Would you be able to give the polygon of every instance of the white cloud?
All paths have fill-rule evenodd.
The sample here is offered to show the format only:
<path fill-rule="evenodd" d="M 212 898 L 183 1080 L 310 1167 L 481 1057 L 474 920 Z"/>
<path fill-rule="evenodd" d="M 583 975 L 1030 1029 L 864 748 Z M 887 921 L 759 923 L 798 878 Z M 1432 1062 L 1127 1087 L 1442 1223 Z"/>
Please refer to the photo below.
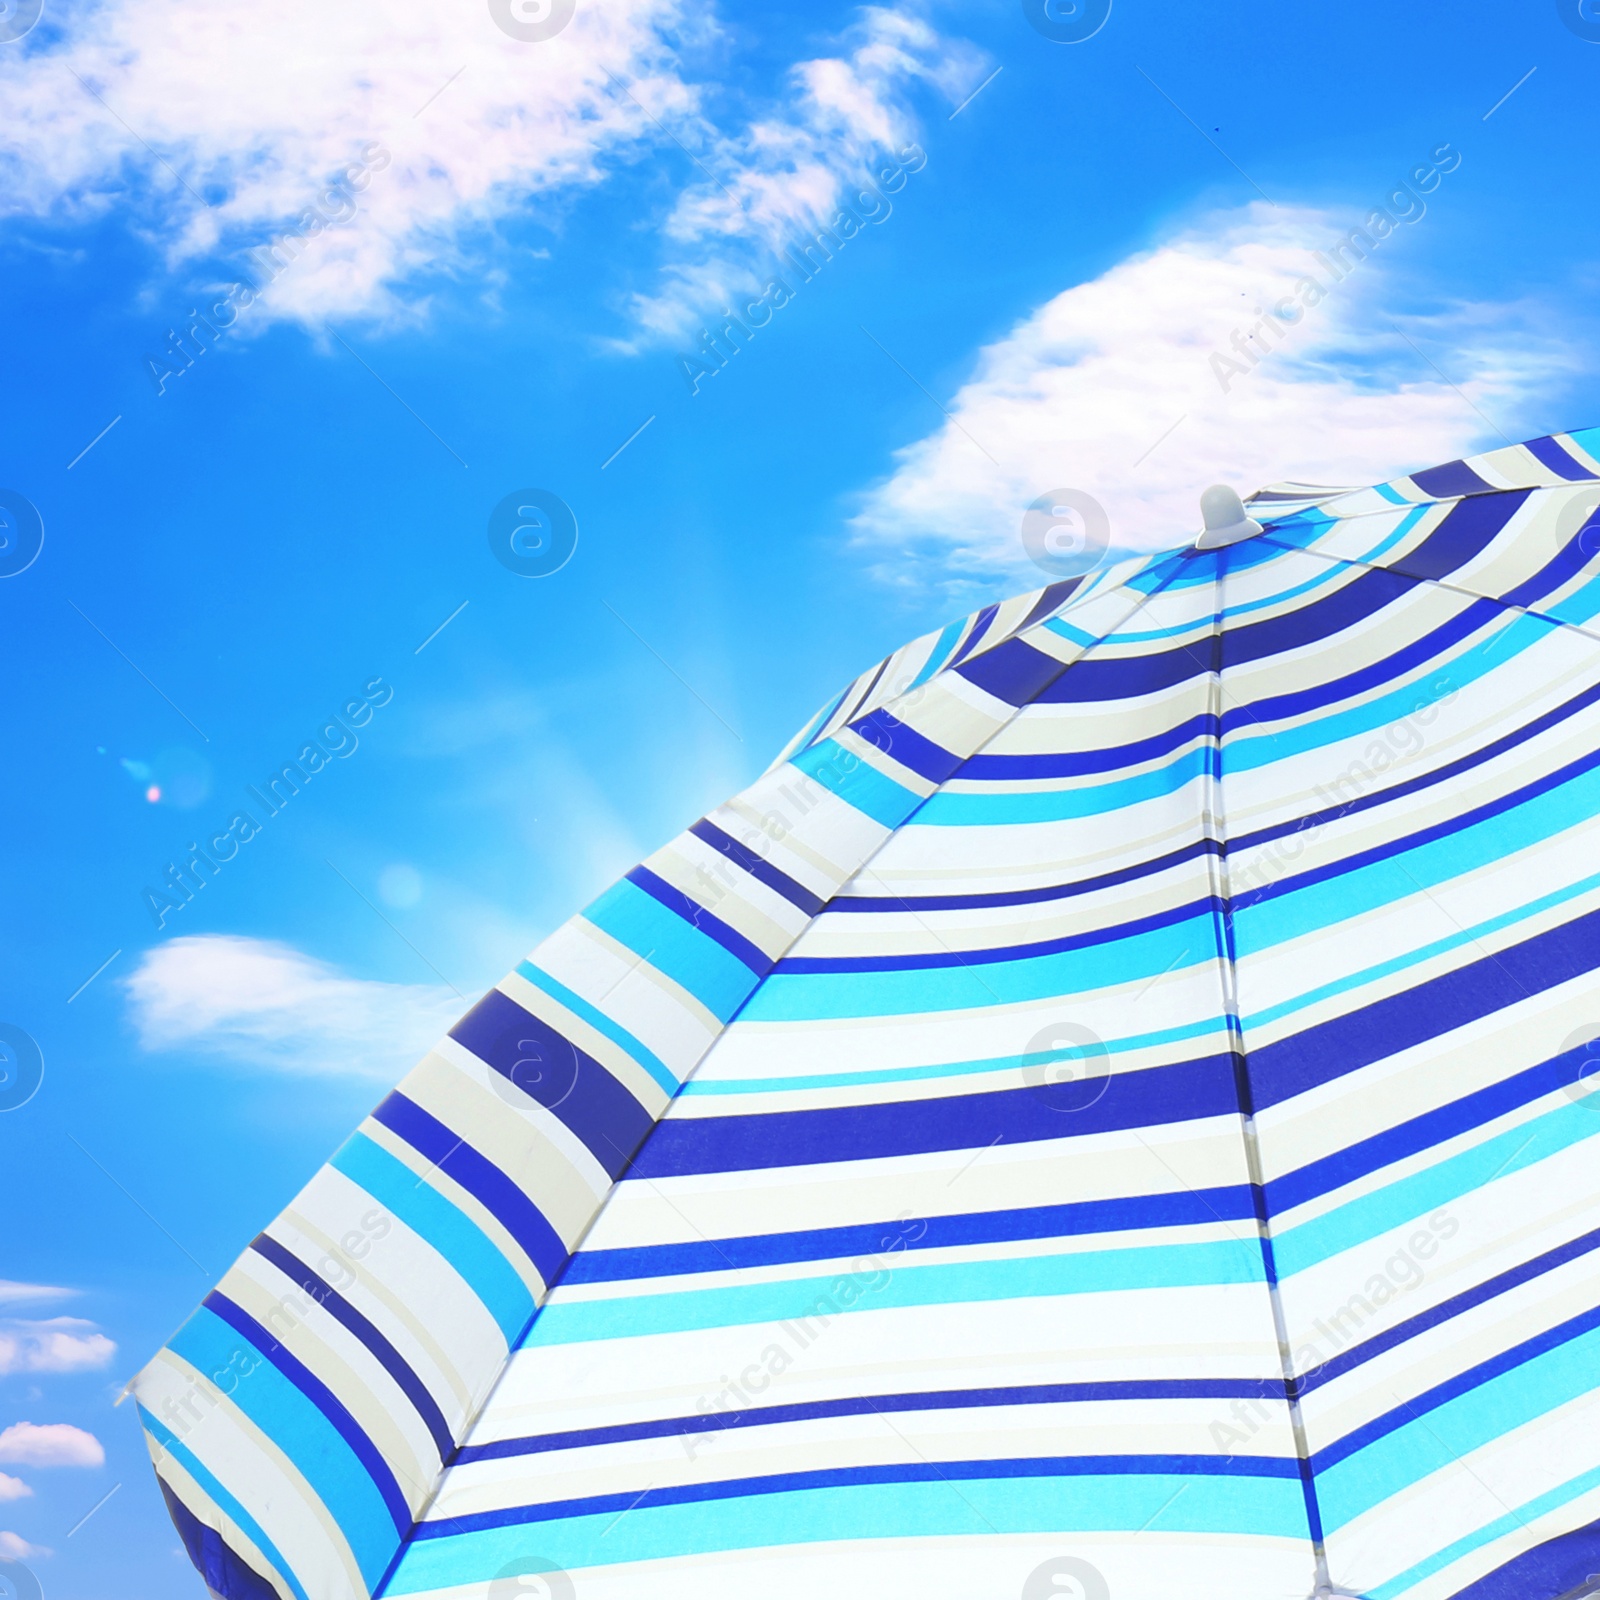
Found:
<path fill-rule="evenodd" d="M 0 1472 L 0 1503 L 30 1497 L 34 1494 L 32 1488 L 21 1480 Z"/>
<path fill-rule="evenodd" d="M 0 1320 L 0 1375 L 21 1372 L 46 1373 L 65 1373 L 96 1369 L 107 1365 L 116 1353 L 116 1343 L 98 1331 L 94 1323 L 77 1318 L 56 1317 L 43 1320 Z"/>
<path fill-rule="evenodd" d="M 12 54 L 0 73 L 7 115 L 0 129 L 0 161 L 14 208 L 72 216 L 123 204 L 148 184 L 141 218 L 174 262 L 265 242 L 296 221 L 373 140 L 392 158 L 364 187 L 353 225 L 321 231 L 270 294 L 275 312 L 309 321 L 396 309 L 395 286 L 417 270 L 461 265 L 460 236 L 545 193 L 599 182 L 611 161 L 658 137 L 651 118 L 691 111 L 697 92 L 681 78 L 668 35 L 697 25 L 682 0 L 621 0 L 579 5 L 569 26 L 548 41 L 525 43 L 500 30 L 483 0 L 392 0 L 383 6 L 328 6 L 316 0 L 285 0 L 250 15 L 203 0 L 104 0 L 72 10 L 61 42 Z"/>
<path fill-rule="evenodd" d="M 40 1467 L 97 1467 L 103 1465 L 105 1459 L 103 1447 L 94 1435 L 68 1424 L 34 1424 L 30 1422 L 17 1422 L 0 1433 L 0 1463 Z"/>
<path fill-rule="evenodd" d="M 295 263 L 276 278 L 245 326 L 284 316 L 317 326 L 332 318 L 416 315 L 426 308 L 427 276 L 442 273 L 484 278 L 482 236 L 503 217 L 602 183 L 619 165 L 656 151 L 681 162 L 674 138 L 694 149 L 727 189 L 693 187 L 671 214 L 667 292 L 636 303 L 649 328 L 662 331 L 748 272 L 754 247 L 769 246 L 827 208 L 877 151 L 911 135 L 902 93 L 915 80 L 956 92 L 971 56 L 910 15 L 868 7 L 845 55 L 804 62 L 791 73 L 794 103 L 724 135 L 704 108 L 730 99 L 691 80 L 690 63 L 721 38 L 713 9 L 683 0 L 585 0 L 555 37 L 530 43 L 508 37 L 482 0 L 391 0 L 384 5 L 330 7 L 317 0 L 286 0 L 247 15 L 207 0 L 88 0 L 67 9 L 60 38 L 40 30 L 0 61 L 0 176 L 8 210 L 72 219 L 119 208 L 189 275 L 249 251 L 287 234 Z M 359 179 L 360 193 L 330 196 L 330 187 L 366 153 L 375 169 Z"/>
<path fill-rule="evenodd" d="M 468 1003 L 447 986 L 398 984 L 355 979 L 284 944 L 232 935 L 203 935 L 173 939 L 148 951 L 123 986 L 141 1043 L 147 1051 L 179 1048 L 209 1053 L 247 1066 L 300 1074 L 361 1076 L 391 1082 L 399 1078 L 468 1008 Z"/>
<path fill-rule="evenodd" d="M 914 14 L 872 6 L 844 39 L 842 54 L 800 62 L 790 72 L 792 100 L 726 138 L 709 129 L 702 154 L 711 178 L 684 191 L 666 227 L 668 254 L 660 290 L 633 298 L 633 314 L 644 336 L 678 336 L 704 315 L 767 287 L 778 251 L 832 223 L 844 203 L 874 222 L 885 219 L 894 202 L 876 190 L 861 203 L 861 184 L 915 140 L 918 125 L 909 98 L 913 85 L 928 84 L 953 103 L 980 80 L 985 57 L 963 41 L 947 39 Z"/>
<path fill-rule="evenodd" d="M 949 402 L 950 422 L 897 453 L 897 469 L 865 496 L 853 526 L 862 545 L 902 582 L 1007 576 L 1038 583 L 1018 536 L 1029 503 L 1056 488 L 1074 488 L 1098 498 L 1108 514 L 1115 548 L 1149 549 L 1178 544 L 1199 525 L 1198 493 L 1211 482 L 1230 482 L 1244 493 L 1277 481 L 1364 484 L 1503 442 L 1488 417 L 1519 438 L 1517 414 L 1534 395 L 1574 369 L 1578 352 L 1540 327 L 1530 308 L 1435 302 L 1418 310 L 1394 264 L 1405 230 L 1381 243 L 1341 281 L 1312 255 L 1348 233 L 1350 222 L 1315 209 L 1273 210 L 1261 204 L 1222 214 L 1052 299 L 977 357 L 975 374 Z M 1218 352 L 1246 366 L 1229 341 L 1236 329 L 1246 334 L 1310 272 L 1329 288 L 1325 298 L 1274 333 L 1257 335 L 1257 365 L 1241 374 L 1212 366 Z M 1429 349 L 1459 389 L 1417 351 Z"/>
<path fill-rule="evenodd" d="M 74 1297 L 79 1291 L 60 1287 L 0 1279 L 0 1306 L 45 1302 Z"/>
<path fill-rule="evenodd" d="M 21 1560 L 32 1558 L 46 1557 L 54 1553 L 49 1548 L 35 1545 L 13 1532 L 0 1529 L 0 1556 Z"/>

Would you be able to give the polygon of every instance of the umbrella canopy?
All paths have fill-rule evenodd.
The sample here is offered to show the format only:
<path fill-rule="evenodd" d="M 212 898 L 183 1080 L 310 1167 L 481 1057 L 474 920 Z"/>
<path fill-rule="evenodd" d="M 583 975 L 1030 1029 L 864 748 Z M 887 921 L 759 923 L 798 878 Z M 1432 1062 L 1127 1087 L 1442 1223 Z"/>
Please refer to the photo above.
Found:
<path fill-rule="evenodd" d="M 548 939 L 464 1017 L 257 1240 L 136 1383 L 141 1415 L 172 1515 L 210 1589 L 229 1600 L 542 1595 L 567 1600 L 1076 1595 L 1086 1600 L 1299 1600 L 1317 1594 L 1555 1600 L 1600 1571 L 1600 1089 L 1586 1080 L 1600 1009 L 1600 430 L 1540 439 L 1371 488 L 1264 490 L 1219 545 L 1137 559 L 982 611 L 891 656 L 827 707 L 758 782 L 682 834 Z"/>

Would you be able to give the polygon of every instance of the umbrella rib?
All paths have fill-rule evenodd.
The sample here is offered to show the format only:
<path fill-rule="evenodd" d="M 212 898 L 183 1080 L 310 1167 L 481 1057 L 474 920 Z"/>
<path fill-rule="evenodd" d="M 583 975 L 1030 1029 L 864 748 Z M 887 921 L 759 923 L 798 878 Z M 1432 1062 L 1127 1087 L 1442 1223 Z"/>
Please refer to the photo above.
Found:
<path fill-rule="evenodd" d="M 1368 571 L 1384 572 L 1420 583 L 1427 583 L 1469 599 L 1489 601 L 1510 614 L 1529 617 L 1569 630 L 1590 641 L 1600 641 L 1600 635 L 1580 625 L 1532 607 L 1525 607 L 1492 595 L 1483 594 L 1440 578 L 1432 577 L 1421 579 L 1397 569 L 1356 557 L 1343 556 L 1305 546 L 1290 545 L 1272 537 L 1272 531 L 1270 527 L 1261 537 L 1286 552 L 1310 555 L 1334 565 L 1344 565 Z"/>
<path fill-rule="evenodd" d="M 1223 685 L 1227 557 L 1218 562 L 1215 579 L 1210 681 L 1215 693 L 1216 761 L 1210 768 L 1210 817 L 1216 829 L 1218 852 L 1205 858 L 1217 911 L 1213 918 L 1229 1037 L 1236 1057 L 1235 1086 L 1243 1151 L 1256 1212 L 1259 1249 L 1280 1364 L 1280 1370 L 1310 1531 L 1322 1529 L 1322 1521 L 1309 1440 L 1299 1399 L 1293 1352 L 1277 1271 L 1271 1219 L 1266 1200 L 1265 1173 L 1254 1116 L 1253 1097 L 1239 998 L 1237 957 L 1233 940 L 1232 905 L 1220 711 L 1226 695 Z M 1331 1585 L 1325 1542 L 1318 1531 L 1310 1533 L 1319 1590 Z"/>

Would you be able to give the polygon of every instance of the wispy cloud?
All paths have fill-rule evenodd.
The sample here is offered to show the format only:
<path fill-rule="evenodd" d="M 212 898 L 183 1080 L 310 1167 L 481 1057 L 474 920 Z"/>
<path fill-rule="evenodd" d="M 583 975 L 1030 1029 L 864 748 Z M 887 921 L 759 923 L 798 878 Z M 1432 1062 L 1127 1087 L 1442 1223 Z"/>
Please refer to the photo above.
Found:
<path fill-rule="evenodd" d="M 0 1463 L 38 1467 L 98 1467 L 105 1463 L 104 1449 L 95 1435 L 68 1424 L 37 1424 L 23 1420 L 8 1427 L 0 1435 Z"/>
<path fill-rule="evenodd" d="M 53 1553 L 49 1548 L 33 1544 L 15 1533 L 7 1530 L 0 1530 L 0 1555 L 16 1560 L 23 1560 L 48 1556 Z"/>
<path fill-rule="evenodd" d="M 20 1372 L 41 1373 L 69 1373 L 105 1367 L 112 1360 L 118 1347 L 90 1321 L 66 1316 L 40 1320 L 0 1320 L 0 1375 Z"/>
<path fill-rule="evenodd" d="M 317 226 L 300 261 L 269 292 L 271 311 L 307 321 L 401 310 L 401 285 L 418 272 L 458 269 L 464 262 L 463 240 L 538 197 L 589 186 L 659 133 L 653 120 L 693 110 L 697 91 L 682 77 L 675 45 L 705 26 L 682 0 L 622 0 L 579 5 L 569 25 L 553 38 L 532 43 L 510 37 L 494 21 L 491 9 L 402 0 L 379 6 L 330 7 L 315 0 L 280 0 L 240 28 L 235 11 L 199 0 L 104 0 L 68 11 L 63 38 L 47 42 L 40 33 L 0 68 L 7 115 L 0 129 L 0 163 L 11 207 L 68 219 L 138 205 L 138 220 L 176 262 L 262 243 L 317 208 L 345 226 Z M 357 214 L 325 199 L 331 186 L 375 141 L 390 158 L 356 193 Z"/>
<path fill-rule="evenodd" d="M 1363 262 L 1347 252 L 1340 278 L 1325 253 L 1351 226 L 1323 209 L 1256 206 L 1219 214 L 1050 301 L 977 356 L 974 375 L 948 400 L 949 421 L 897 453 L 896 469 L 865 495 L 853 528 L 864 549 L 902 582 L 1012 579 L 1037 583 L 1018 536 L 1025 509 L 1039 496 L 1064 487 L 1098 498 L 1109 515 L 1114 548 L 1145 549 L 1177 544 L 1198 527 L 1198 493 L 1211 482 L 1231 482 L 1243 492 L 1285 479 L 1338 484 L 1376 481 L 1518 435 L 1531 398 L 1568 377 L 1580 359 L 1574 334 L 1541 328 L 1535 308 L 1421 299 L 1393 264 L 1403 246 L 1377 240 Z"/>
<path fill-rule="evenodd" d="M 982 79 L 987 59 L 967 42 L 943 36 L 922 18 L 907 11 L 871 6 L 841 41 L 839 53 L 803 61 L 791 69 L 788 99 L 727 136 L 703 122 L 697 156 L 707 177 L 684 191 L 665 227 L 667 250 L 661 287 L 635 297 L 631 308 L 642 338 L 678 336 L 702 317 L 767 286 L 779 251 L 833 224 L 844 204 L 875 218 L 893 206 L 872 182 L 880 167 L 898 168 L 897 156 L 919 132 L 911 92 L 928 86 L 953 105 Z"/>
<path fill-rule="evenodd" d="M 0 1279 L 0 1307 L 53 1302 L 72 1297 L 77 1294 L 76 1290 L 55 1286 Z"/>
<path fill-rule="evenodd" d="M 24 1481 L 0 1472 L 0 1502 L 12 1501 L 32 1496 L 33 1491 Z"/>
<path fill-rule="evenodd" d="M 758 256 L 829 214 L 849 185 L 869 178 L 874 157 L 914 133 L 906 92 L 919 82 L 955 98 L 980 77 L 972 49 L 945 41 L 912 11 L 868 6 L 838 53 L 794 66 L 786 99 L 756 116 L 727 89 L 696 81 L 696 62 L 728 48 L 713 7 L 680 0 L 620 0 L 578 5 L 566 27 L 538 43 L 513 38 L 494 22 L 494 7 L 397 0 L 382 6 L 329 7 L 314 0 L 281 0 L 241 29 L 233 12 L 202 0 L 95 0 L 67 9 L 58 36 L 40 29 L 0 63 L 2 209 L 71 222 L 117 210 L 163 250 L 170 268 L 237 279 L 246 253 L 282 238 L 294 265 L 273 279 L 243 327 L 285 317 L 314 326 L 350 317 L 404 318 L 424 313 L 431 288 L 451 276 L 498 282 L 486 245 L 501 220 L 530 211 L 557 225 L 567 201 L 649 153 L 663 154 L 692 178 L 666 220 L 665 284 L 632 305 L 645 335 L 670 331 L 753 273 Z"/>
<path fill-rule="evenodd" d="M 123 987 L 141 1045 L 148 1050 L 190 1049 L 252 1068 L 308 1075 L 356 1076 L 394 1082 L 449 1028 L 466 1008 L 458 994 L 444 985 L 410 985 L 355 979 L 285 944 L 231 935 L 203 935 L 173 939 L 146 952 Z"/>
<path fill-rule="evenodd" d="M 15 1373 L 64 1373 L 96 1369 L 109 1363 L 118 1347 L 89 1320 L 59 1315 L 40 1319 L 20 1318 L 11 1313 L 23 1307 L 35 1307 L 76 1297 L 78 1290 L 57 1286 L 0 1279 L 0 1376 Z"/>

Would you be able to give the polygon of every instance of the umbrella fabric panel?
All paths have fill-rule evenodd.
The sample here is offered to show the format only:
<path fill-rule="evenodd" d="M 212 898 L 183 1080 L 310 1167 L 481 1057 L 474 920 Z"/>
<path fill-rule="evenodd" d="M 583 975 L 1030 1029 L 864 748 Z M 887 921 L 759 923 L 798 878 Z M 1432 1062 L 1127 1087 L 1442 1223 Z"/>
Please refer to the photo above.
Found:
<path fill-rule="evenodd" d="M 512 1362 L 390 1584 L 390 1593 L 479 1593 L 526 1562 L 577 1571 L 584 1593 L 745 1594 L 780 1546 L 790 1586 L 899 1543 L 886 1593 L 924 1592 L 969 1555 L 948 1537 L 956 1529 L 989 1548 L 987 1585 L 1017 1586 L 1052 1556 L 1082 1559 L 1143 1595 L 1132 1552 L 1154 1548 L 1195 1594 L 1304 1597 L 1316 1573 L 1234 1075 L 1221 952 L 1214 816 L 1216 565 L 1167 562 L 1160 585 L 1036 695 L 918 809 L 797 941 L 711 1051 L 639 1153 Z M 1117 790 L 1130 774 L 1150 780 L 1137 800 Z"/>
<path fill-rule="evenodd" d="M 1381 1593 L 1551 1600 L 1594 1566 L 1590 1331 L 1593 1180 L 1583 1095 L 1546 1086 L 1587 1059 L 1550 1042 L 1591 993 L 1590 860 L 1591 622 L 1600 612 L 1600 431 L 1549 437 L 1355 492 L 1283 484 L 1253 502 L 1269 532 L 1219 554 L 1144 559 L 986 609 L 891 656 L 818 714 L 767 776 L 655 855 L 516 967 L 361 1127 L 138 1380 L 140 1407 L 175 1523 L 212 1590 L 231 1599 L 463 1588 L 455 1540 L 410 1531 L 441 1482 L 494 1508 L 549 1506 L 576 1562 L 627 1527 L 638 1548 L 586 1568 L 585 1592 L 627 1594 L 630 1572 L 693 1588 L 840 1582 L 919 1592 L 996 1559 L 1060 1561 L 1064 1533 L 1125 1596 L 1146 1593 L 1304 1594 L 1308 1532 L 1325 1520 L 1336 1579 Z M 728 1424 L 723 1403 L 695 1456 L 805 1457 L 782 1494 L 749 1494 L 731 1467 L 611 1512 L 602 1479 L 637 1481 L 652 1447 L 686 1450 L 677 1397 L 807 1282 L 821 1282 L 830 1353 L 858 1340 L 860 1360 L 813 1404 L 856 1409 Z M 1203 1373 L 1248 1387 L 1201 1396 L 990 1383 L 983 1407 L 883 1385 L 884 1352 L 933 1337 L 955 1371 L 1038 1344 L 1021 1307 L 1057 1304 L 1097 1316 L 1100 1344 L 1137 1366 L 1153 1337 L 1128 1305 L 1176 1306 L 1182 1337 L 1249 1357 Z M 961 1159 L 965 1205 L 887 1211 L 883 1187 Z M 1010 1437 L 1067 1436 L 1047 1473 L 998 1467 L 984 1412 Z M 1368 1272 L 1394 1234 L 1427 1272 L 1387 1302 Z M 1088 1092 L 1067 1134 L 1040 1136 L 1018 1097 Z M 1526 1497 L 1444 1493 L 1444 1448 Z M 882 1458 L 879 1412 L 899 1404 L 930 1459 Z M 1134 1512 L 1163 1485 L 1153 1460 L 1207 1434 L 1147 1523 Z M 502 1395 L 547 1426 L 538 1450 L 491 1425 Z M 587 1506 L 553 1500 L 551 1462 L 576 1463 L 597 1487 Z M 1144 1450 L 1143 1470 L 1103 1473 L 1089 1435 Z M 1292 1376 L 1296 1342 L 1351 1327 L 1349 1343 Z M 650 1332 L 608 1327 L 606 1300 L 649 1309 Z M 584 1251 L 571 1254 L 638 1149 L 644 1152 Z M 1006 1030 L 1043 1010 L 1057 1034 L 1020 1045 Z M 671 1196 L 708 1209 L 687 1236 Z M 1268 1334 L 1223 1338 L 1260 1308 Z M 739 1407 L 743 1366 L 715 1378 Z M 938 1499 L 959 1459 L 964 1500 Z M 1061 1362 L 1085 1357 L 1069 1322 Z"/>
<path fill-rule="evenodd" d="M 365 1596 L 375 1591 L 534 1312 L 644 1135 L 747 994 L 822 906 L 935 786 L 921 769 L 930 750 L 953 766 L 1014 714 L 1014 707 L 950 671 L 925 679 L 895 719 L 813 744 L 649 859 L 516 967 L 395 1090 L 239 1262 L 135 1385 L 153 1459 L 193 1558 L 222 1596 Z M 1053 674 L 1082 647 L 1051 636 L 1051 651 L 1029 650 L 1033 670 Z"/>
<path fill-rule="evenodd" d="M 1480 495 L 1451 509 L 1366 516 L 1319 539 L 1314 551 L 1227 576 L 1230 606 L 1270 579 L 1293 587 L 1336 546 L 1364 550 L 1389 517 L 1384 572 L 1352 564 L 1329 570 L 1368 602 L 1320 652 L 1331 692 L 1299 704 L 1307 686 L 1223 639 L 1225 693 L 1241 713 L 1225 736 L 1221 758 L 1239 997 L 1285 1316 L 1333 1579 L 1364 1596 L 1453 1595 L 1600 1513 L 1600 1438 L 1594 1389 L 1600 1240 L 1599 1121 L 1577 1081 L 1595 1018 L 1600 919 L 1600 647 L 1578 630 L 1474 598 L 1472 588 L 1522 582 L 1561 542 L 1547 537 L 1570 513 L 1572 490 Z M 1466 505 L 1478 508 L 1457 589 L 1405 574 Z M 1553 1596 L 1574 1584 L 1509 1591 Z"/>
<path fill-rule="evenodd" d="M 1600 427 L 1542 438 L 1488 452 L 1374 486 L 1339 491 L 1292 484 L 1271 486 L 1245 502 L 1273 524 L 1278 534 L 1301 520 L 1351 519 L 1393 507 L 1451 505 L 1460 498 L 1499 490 L 1554 487 L 1600 479 Z"/>
<path fill-rule="evenodd" d="M 940 630 L 916 638 L 856 678 L 841 693 L 831 698 L 785 747 L 773 764 L 777 767 L 808 746 L 867 716 L 870 712 L 921 687 L 942 670 L 1001 644 L 1057 610 L 1076 593 L 1116 586 L 1117 576 L 1105 571 L 1089 579 L 1073 577 L 999 603 L 988 605 Z"/>

